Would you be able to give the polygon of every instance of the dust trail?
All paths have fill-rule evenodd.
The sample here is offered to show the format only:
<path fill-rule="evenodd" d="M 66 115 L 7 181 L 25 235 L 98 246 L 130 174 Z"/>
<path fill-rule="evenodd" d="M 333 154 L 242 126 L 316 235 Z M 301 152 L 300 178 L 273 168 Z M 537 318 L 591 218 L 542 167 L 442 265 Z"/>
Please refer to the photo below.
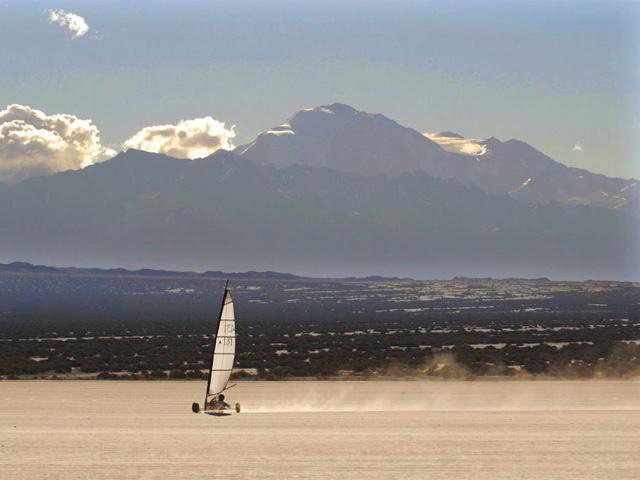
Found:
<path fill-rule="evenodd" d="M 269 404 L 259 405 L 247 405 L 242 411 L 254 413 L 319 412 L 365 412 L 388 411 L 407 411 L 420 410 L 419 406 L 403 403 L 400 395 L 389 392 L 376 391 L 374 387 L 364 395 L 354 382 L 339 382 L 339 386 L 319 382 L 308 386 L 303 392 L 296 388 L 287 395 L 271 400 Z"/>
<path fill-rule="evenodd" d="M 606 382 L 602 382 L 602 390 L 593 388 L 593 382 L 535 381 L 491 381 L 469 382 L 439 380 L 433 381 L 351 382 L 272 382 L 260 384 L 260 402 L 245 397 L 242 401 L 242 413 L 349 412 L 405 412 L 470 411 L 479 412 L 518 411 L 611 410 L 640 411 L 640 382 L 611 382 L 638 394 L 618 398 L 607 395 Z M 571 396 L 566 396 L 569 389 Z"/>

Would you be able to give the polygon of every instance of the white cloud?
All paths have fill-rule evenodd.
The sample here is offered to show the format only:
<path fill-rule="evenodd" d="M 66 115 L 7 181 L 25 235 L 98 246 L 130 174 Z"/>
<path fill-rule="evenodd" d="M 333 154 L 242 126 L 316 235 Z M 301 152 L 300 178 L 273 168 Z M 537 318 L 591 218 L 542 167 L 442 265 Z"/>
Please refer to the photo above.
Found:
<path fill-rule="evenodd" d="M 84 18 L 74 13 L 64 11 L 62 8 L 58 10 L 50 10 L 49 23 L 56 23 L 61 26 L 66 28 L 73 34 L 73 38 L 77 38 L 83 36 L 89 31 L 89 27 Z"/>
<path fill-rule="evenodd" d="M 41 111 L 13 103 L 0 112 L 0 182 L 15 183 L 34 176 L 49 174 L 70 169 L 84 168 L 102 157 L 115 155 L 115 151 L 105 147 L 101 143 L 98 130 L 91 120 L 84 120 L 72 115 L 64 114 L 47 115 Z"/>
<path fill-rule="evenodd" d="M 580 143 L 576 142 L 572 149 L 573 152 L 582 152 L 583 150 L 583 148 L 578 144 Z"/>
<path fill-rule="evenodd" d="M 173 157 L 194 159 L 205 157 L 219 149 L 229 150 L 233 148 L 232 140 L 236 135 L 233 124 L 228 130 L 224 123 L 216 120 L 209 116 L 207 117 L 179 121 L 177 125 L 162 125 L 145 127 L 123 143 L 123 148 L 134 148 L 150 152 L 166 154 Z"/>

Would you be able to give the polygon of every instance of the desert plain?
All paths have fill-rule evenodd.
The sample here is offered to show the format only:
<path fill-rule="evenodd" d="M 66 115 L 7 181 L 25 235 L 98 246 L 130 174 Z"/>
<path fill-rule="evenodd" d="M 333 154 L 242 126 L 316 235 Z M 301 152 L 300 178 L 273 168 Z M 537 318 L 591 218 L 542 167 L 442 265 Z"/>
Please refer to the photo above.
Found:
<path fill-rule="evenodd" d="M 0 469 L 2 479 L 57 479 L 272 478 L 519 479 L 636 479 L 640 470 L 640 381 L 323 381 L 241 382 L 227 393 L 227 401 L 242 404 L 242 413 L 223 416 L 191 413 L 192 401 L 202 402 L 205 383 L 199 381 L 1 381 L 0 386 Z"/>

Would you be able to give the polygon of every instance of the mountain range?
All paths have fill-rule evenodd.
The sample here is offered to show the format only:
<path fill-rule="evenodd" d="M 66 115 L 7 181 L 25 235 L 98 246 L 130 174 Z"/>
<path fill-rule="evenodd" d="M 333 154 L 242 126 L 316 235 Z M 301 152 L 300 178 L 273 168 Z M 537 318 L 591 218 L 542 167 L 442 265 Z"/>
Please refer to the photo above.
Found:
<path fill-rule="evenodd" d="M 490 139 L 467 141 L 452 133 L 426 135 L 401 126 L 383 116 L 363 113 L 341 104 L 300 111 L 285 124 L 263 133 L 253 142 L 231 152 L 220 150 L 205 159 L 186 160 L 131 149 L 109 160 L 83 169 L 33 178 L 0 191 L 0 262 L 27 261 L 47 264 L 182 270 L 278 270 L 316 277 L 385 275 L 421 278 L 449 278 L 453 276 L 550 277 L 557 279 L 596 279 L 638 280 L 638 189 L 636 180 L 613 179 L 560 165 L 522 142 Z M 578 174 L 592 190 L 584 188 L 572 178 Z"/>
<path fill-rule="evenodd" d="M 296 164 L 307 164 L 370 176 L 380 174 L 394 176 L 406 172 L 421 170 L 436 178 L 455 180 L 469 187 L 478 188 L 489 194 L 505 194 L 527 203 L 548 203 L 555 201 L 570 205 L 589 205 L 617 209 L 640 197 L 640 182 L 635 179 L 612 178 L 560 164 L 522 141 L 512 140 L 502 142 L 493 137 L 481 139 L 467 139 L 453 132 L 430 134 L 404 127 L 382 115 L 365 113 L 343 104 L 337 104 L 301 110 L 284 123 L 260 134 L 253 143 L 235 148 L 234 152 L 252 160 L 268 162 L 280 168 Z"/>

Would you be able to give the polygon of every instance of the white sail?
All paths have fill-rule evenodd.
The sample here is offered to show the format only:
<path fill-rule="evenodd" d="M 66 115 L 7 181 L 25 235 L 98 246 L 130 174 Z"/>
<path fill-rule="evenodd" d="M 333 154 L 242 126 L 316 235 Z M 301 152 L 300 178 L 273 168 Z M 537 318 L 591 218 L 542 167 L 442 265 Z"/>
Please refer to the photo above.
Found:
<path fill-rule="evenodd" d="M 225 289 L 222 308 L 215 340 L 208 385 L 207 395 L 217 395 L 225 389 L 232 371 L 235 355 L 235 321 L 233 301 L 229 290 Z"/>

